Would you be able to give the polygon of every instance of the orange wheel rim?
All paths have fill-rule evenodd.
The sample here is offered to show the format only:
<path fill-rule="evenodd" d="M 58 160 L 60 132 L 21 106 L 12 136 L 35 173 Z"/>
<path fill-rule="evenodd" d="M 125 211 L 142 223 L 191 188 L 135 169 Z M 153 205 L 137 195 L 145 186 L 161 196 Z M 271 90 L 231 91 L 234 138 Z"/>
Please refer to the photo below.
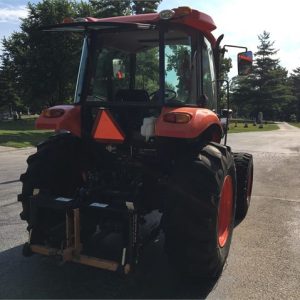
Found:
<path fill-rule="evenodd" d="M 233 189 L 232 180 L 231 176 L 226 176 L 223 185 L 221 193 L 221 197 L 220 202 L 218 220 L 218 242 L 220 247 L 224 247 L 228 239 L 230 231 L 230 229 L 232 221 L 233 201 Z"/>

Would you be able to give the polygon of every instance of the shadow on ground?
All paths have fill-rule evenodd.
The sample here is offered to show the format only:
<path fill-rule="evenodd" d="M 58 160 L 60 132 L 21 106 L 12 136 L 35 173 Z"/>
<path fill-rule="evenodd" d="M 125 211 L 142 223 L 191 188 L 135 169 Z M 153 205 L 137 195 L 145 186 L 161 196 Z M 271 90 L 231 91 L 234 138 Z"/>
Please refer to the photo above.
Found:
<path fill-rule="evenodd" d="M 69 298 L 73 299 L 84 298 L 112 299 L 119 298 L 141 299 L 146 298 L 155 298 L 180 299 L 185 298 L 202 299 L 206 297 L 214 287 L 215 282 L 200 282 L 197 287 L 182 283 L 167 265 L 167 261 L 161 246 L 161 242 L 148 246 L 143 255 L 140 266 L 136 273 L 130 277 L 122 278 L 116 274 L 73 263 L 66 263 L 62 265 L 60 261 L 56 259 L 35 255 L 29 258 L 24 258 L 21 253 L 22 249 L 22 245 L 0 253 L 0 298 L 15 299 L 19 298 L 40 299 L 51 298 L 55 299 L 62 298 Z"/>

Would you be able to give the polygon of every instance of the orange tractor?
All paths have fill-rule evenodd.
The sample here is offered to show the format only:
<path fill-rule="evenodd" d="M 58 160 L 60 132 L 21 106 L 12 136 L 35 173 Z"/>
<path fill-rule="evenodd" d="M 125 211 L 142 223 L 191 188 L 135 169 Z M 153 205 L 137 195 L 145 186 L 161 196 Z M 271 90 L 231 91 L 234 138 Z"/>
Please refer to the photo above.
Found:
<path fill-rule="evenodd" d="M 43 111 L 36 123 L 37 129 L 54 129 L 56 134 L 37 146 L 37 152 L 28 158 L 28 169 L 20 178 L 23 184 L 22 193 L 18 196 L 23 208 L 20 217 L 28 222 L 29 240 L 24 246 L 23 253 L 27 257 L 35 253 L 50 256 L 60 256 L 65 261 L 71 261 L 127 274 L 137 266 L 145 245 L 159 235 L 164 238 L 165 250 L 172 265 L 189 278 L 218 277 L 221 273 L 229 251 L 234 225 L 245 217 L 250 201 L 253 172 L 252 155 L 245 153 L 232 153 L 230 147 L 220 141 L 227 135 L 223 131 L 219 116 L 218 83 L 220 59 L 225 50 L 220 47 L 222 36 L 216 40 L 211 33 L 216 27 L 210 16 L 184 6 L 156 13 L 99 19 L 89 17 L 77 20 L 67 19 L 61 24 L 44 27 L 44 31 L 61 31 L 82 32 L 84 36 L 81 59 L 73 105 L 54 106 Z M 252 58 L 250 50 L 239 55 L 239 70 L 250 70 Z"/>

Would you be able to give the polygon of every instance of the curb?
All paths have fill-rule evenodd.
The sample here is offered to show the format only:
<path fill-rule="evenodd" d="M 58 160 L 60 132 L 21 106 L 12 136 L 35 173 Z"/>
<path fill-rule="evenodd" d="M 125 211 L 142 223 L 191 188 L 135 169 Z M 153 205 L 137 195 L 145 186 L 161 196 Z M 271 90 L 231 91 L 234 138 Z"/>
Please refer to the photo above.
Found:
<path fill-rule="evenodd" d="M 0 146 L 0 153 L 10 152 L 14 152 L 29 151 L 37 149 L 35 147 L 31 147 L 17 148 L 12 147 Z"/>

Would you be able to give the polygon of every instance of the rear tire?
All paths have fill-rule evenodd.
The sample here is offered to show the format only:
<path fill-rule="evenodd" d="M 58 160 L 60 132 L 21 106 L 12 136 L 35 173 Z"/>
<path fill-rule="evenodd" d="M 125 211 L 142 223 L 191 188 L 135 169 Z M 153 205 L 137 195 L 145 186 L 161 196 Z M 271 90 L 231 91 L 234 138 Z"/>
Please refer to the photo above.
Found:
<path fill-rule="evenodd" d="M 246 217 L 250 204 L 252 190 L 253 178 L 253 155 L 246 153 L 234 153 L 234 160 L 236 169 L 237 179 L 237 196 L 236 211 L 235 216 L 237 225 L 239 223 Z"/>
<path fill-rule="evenodd" d="M 236 182 L 234 162 L 231 154 L 227 148 L 215 143 L 211 143 L 202 149 L 196 160 L 192 161 L 183 161 L 175 167 L 174 173 L 170 185 L 170 189 L 167 199 L 163 224 L 165 233 L 165 248 L 171 262 L 185 278 L 196 280 L 203 278 L 219 278 L 229 252 L 233 228 L 235 207 L 236 187 Z"/>
<path fill-rule="evenodd" d="M 35 189 L 48 193 L 54 196 L 56 195 L 68 197 L 73 197 L 74 192 L 81 182 L 80 157 L 79 155 L 81 146 L 80 139 L 70 134 L 62 134 L 51 137 L 37 147 L 37 152 L 27 158 L 28 167 L 25 173 L 20 176 L 20 180 L 23 184 L 22 189 L 22 193 L 18 196 L 18 200 L 22 203 L 23 210 L 20 214 L 21 219 L 29 222 L 30 216 L 30 198 L 33 194 Z"/>

